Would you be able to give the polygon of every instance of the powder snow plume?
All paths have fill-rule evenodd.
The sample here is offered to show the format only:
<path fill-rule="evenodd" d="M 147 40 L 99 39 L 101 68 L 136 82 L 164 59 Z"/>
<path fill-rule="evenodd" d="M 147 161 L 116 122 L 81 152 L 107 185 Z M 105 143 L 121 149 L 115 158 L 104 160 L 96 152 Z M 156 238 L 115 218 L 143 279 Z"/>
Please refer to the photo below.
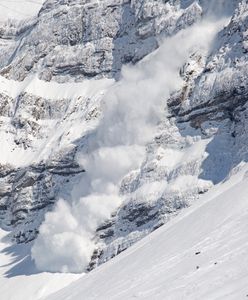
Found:
<path fill-rule="evenodd" d="M 40 233 L 32 249 L 32 257 L 39 270 L 55 272 L 72 272 L 79 273 L 84 271 L 90 261 L 92 253 L 96 246 L 94 239 L 95 231 L 100 224 L 110 217 L 113 212 L 121 205 L 122 199 L 119 194 L 119 186 L 123 177 L 129 172 L 140 167 L 145 156 L 145 146 L 152 138 L 157 125 L 166 112 L 166 100 L 172 92 L 179 89 L 182 84 L 179 71 L 191 54 L 197 51 L 207 55 L 219 30 L 225 25 L 227 19 L 211 20 L 202 21 L 187 29 L 181 31 L 173 37 L 164 40 L 159 49 L 134 66 L 123 66 L 121 80 L 112 86 L 102 101 L 102 118 L 95 132 L 89 140 L 87 153 L 81 153 L 78 159 L 87 171 L 82 180 L 75 188 L 72 194 L 72 202 L 60 199 L 52 212 L 48 212 L 43 223 L 40 228 Z"/>

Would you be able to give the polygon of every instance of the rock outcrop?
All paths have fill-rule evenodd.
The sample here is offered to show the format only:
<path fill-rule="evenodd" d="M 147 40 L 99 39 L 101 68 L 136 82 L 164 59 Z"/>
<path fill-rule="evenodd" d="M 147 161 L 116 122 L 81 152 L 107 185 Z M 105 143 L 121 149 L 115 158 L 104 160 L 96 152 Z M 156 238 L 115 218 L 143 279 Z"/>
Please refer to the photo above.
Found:
<path fill-rule="evenodd" d="M 78 164 L 76 157 L 79 151 L 87 148 L 87 140 L 99 123 L 103 96 L 114 81 L 119 79 L 123 64 L 135 64 L 158 48 L 162 38 L 175 35 L 179 31 L 192 25 L 209 13 L 211 1 L 175 0 L 144 1 L 138 0 L 99 1 L 89 0 L 47 0 L 37 16 L 33 20 L 0 24 L 0 75 L 0 136 L 3 141 L 3 150 L 0 167 L 0 226 L 13 232 L 12 236 L 18 244 L 35 239 L 46 212 L 51 210 L 58 197 L 69 199 L 71 191 L 86 170 Z M 220 1 L 216 9 L 217 14 L 225 9 L 231 21 L 218 35 L 210 53 L 204 56 L 201 52 L 192 52 L 186 64 L 182 66 L 180 74 L 183 82 L 183 88 L 173 93 L 167 101 L 169 114 L 164 116 L 157 128 L 157 133 L 146 148 L 146 158 L 139 170 L 132 171 L 123 178 L 120 188 L 120 193 L 124 200 L 113 216 L 98 228 L 95 235 L 95 249 L 88 270 L 108 260 L 166 222 L 182 209 L 198 199 L 199 195 L 206 192 L 215 184 L 226 178 L 231 170 L 241 162 L 247 160 L 248 54 L 248 4 L 244 1 L 231 1 Z"/>

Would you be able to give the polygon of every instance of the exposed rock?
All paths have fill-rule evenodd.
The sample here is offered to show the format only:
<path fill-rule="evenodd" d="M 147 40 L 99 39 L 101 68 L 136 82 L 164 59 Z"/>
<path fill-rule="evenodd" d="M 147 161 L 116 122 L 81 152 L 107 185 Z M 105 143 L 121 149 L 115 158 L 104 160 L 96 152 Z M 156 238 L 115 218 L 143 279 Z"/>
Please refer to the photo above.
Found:
<path fill-rule="evenodd" d="M 58 82 L 78 82 L 86 79 L 119 78 L 122 65 L 128 63 L 135 64 L 158 47 L 161 38 L 172 35 L 198 21 L 209 9 L 209 1 L 173 0 L 164 1 L 118 0 L 91 1 L 81 0 L 48 0 L 44 4 L 38 16 L 32 20 L 19 23 L 14 21 L 0 25 L 0 73 L 5 78 L 23 82 L 23 86 L 16 90 L 0 88 L 0 134 L 8 153 L 2 152 L 0 168 L 0 226 L 12 230 L 12 235 L 18 243 L 29 242 L 36 237 L 45 214 L 60 197 L 68 199 L 72 188 L 86 170 L 78 164 L 76 157 L 79 150 L 87 151 L 87 139 L 93 135 L 101 114 L 101 100 L 110 83 L 103 84 L 96 88 L 87 81 L 80 93 L 53 97 L 49 90 L 40 92 L 38 88 L 27 88 L 36 84 L 35 77 L 54 84 Z M 231 21 L 220 33 L 212 50 L 207 56 L 194 52 L 180 72 L 183 82 L 183 88 L 173 93 L 168 101 L 169 114 L 158 125 L 156 134 L 146 149 L 146 158 L 140 169 L 127 174 L 123 179 L 119 190 L 124 201 L 117 211 L 97 229 L 95 237 L 96 246 L 88 270 L 112 258 L 149 233 L 162 225 L 181 210 L 195 201 L 215 184 L 226 178 L 231 170 L 243 160 L 247 162 L 248 103 L 248 58 L 248 3 L 241 1 L 219 1 L 215 11 L 227 8 L 233 15 Z"/>
<path fill-rule="evenodd" d="M 201 17 L 202 10 L 198 4 L 194 3 L 183 9 L 176 5 L 176 1 L 151 1 L 109 0 L 98 2 L 77 0 L 69 1 L 46 1 L 35 21 L 22 26 L 22 30 L 12 29 L 10 34 L 10 30 L 7 26 L 2 28 L 2 36 L 15 39 L 15 49 L 11 43 L 8 50 L 13 52 L 8 60 L 3 54 L 1 63 L 2 69 L 0 73 L 4 76 L 18 80 L 23 80 L 32 73 L 38 73 L 41 79 L 49 81 L 53 79 L 65 82 L 72 79 L 81 80 L 86 77 L 100 77 L 105 76 L 118 77 L 122 65 L 126 63 L 135 63 L 158 47 L 158 42 L 161 36 L 171 35 L 181 29 L 191 25 Z"/>

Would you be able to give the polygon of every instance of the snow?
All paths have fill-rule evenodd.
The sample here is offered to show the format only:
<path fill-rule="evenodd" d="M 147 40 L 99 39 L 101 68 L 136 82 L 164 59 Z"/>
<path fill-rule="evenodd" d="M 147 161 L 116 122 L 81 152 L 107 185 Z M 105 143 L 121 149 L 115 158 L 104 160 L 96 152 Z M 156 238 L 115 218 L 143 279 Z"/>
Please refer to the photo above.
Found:
<path fill-rule="evenodd" d="M 36 268 L 30 258 L 31 246 L 13 246 L 8 241 L 7 234 L 1 230 L 0 259 L 3 264 L 0 268 L 1 274 L 0 282 L 2 299 L 83 299 L 152 299 L 242 299 L 248 294 L 246 290 L 247 276 L 247 234 L 247 166 L 243 166 L 228 179 L 200 198 L 199 202 L 162 228 L 110 262 L 82 278 L 81 275 L 40 273 L 35 269 L 66 272 L 82 272 L 87 266 L 97 242 L 93 239 L 97 227 L 110 217 L 112 212 L 116 210 L 122 200 L 118 193 L 119 185 L 124 175 L 139 169 L 145 154 L 146 145 L 154 136 L 160 117 L 166 117 L 166 112 L 162 110 L 161 99 L 166 99 L 172 91 L 181 87 L 183 83 L 178 75 L 178 71 L 193 51 L 200 51 L 205 58 L 210 52 L 212 42 L 216 34 L 230 20 L 221 18 L 220 23 L 207 23 L 185 30 L 170 39 L 156 51 L 134 67 L 124 67 L 121 81 L 113 86 L 113 80 L 87 80 L 82 83 L 69 83 L 61 84 L 42 81 L 33 76 L 27 77 L 22 83 L 0 77 L 0 93 L 15 98 L 13 118 L 18 115 L 32 122 L 28 106 L 30 99 L 24 99 L 23 104 L 18 96 L 23 93 L 44 98 L 52 103 L 55 111 L 58 102 L 67 109 L 72 116 L 69 120 L 60 116 L 50 119 L 37 120 L 37 125 L 41 125 L 41 135 L 45 132 L 43 140 L 36 136 L 29 139 L 33 147 L 27 150 L 13 149 L 15 142 L 6 116 L 0 119 L 6 121 L 1 128 L 0 136 L 2 150 L 0 162 L 4 164 L 11 163 L 18 167 L 40 162 L 52 156 L 52 151 L 72 147 L 73 142 L 94 126 L 85 122 L 85 109 L 80 107 L 77 111 L 77 102 L 87 102 L 90 98 L 91 105 L 98 109 L 103 98 L 103 118 L 88 143 L 90 155 L 83 153 L 81 159 L 88 172 L 72 195 L 72 204 L 60 199 L 52 212 L 46 215 L 44 224 L 40 227 L 40 234 L 32 249 L 32 256 L 35 260 Z M 154 201 L 165 192 L 176 191 L 185 195 L 190 186 L 196 186 L 205 191 L 206 181 L 199 179 L 196 174 L 183 174 L 167 183 L 166 179 L 143 184 L 136 192 L 135 197 L 141 201 Z M 192 160 L 200 163 L 206 156 L 206 149 L 211 139 L 193 140 L 189 140 L 186 149 L 161 149 L 161 159 L 158 166 L 167 168 L 171 171 L 185 163 L 185 169 Z M 0 1 L 0 21 L 5 19 L 30 17 L 38 12 L 31 3 L 38 5 L 36 0 L 18 1 Z M 79 281 L 52 296 L 48 296 L 79 278 Z M 224 81 L 229 84 L 232 72 L 227 69 Z M 186 109 L 192 106 L 192 102 L 186 101 Z M 23 13 L 15 16 L 20 6 Z M 221 90 L 227 90 L 227 85 L 220 85 Z M 220 9 L 227 2 L 220 0 Z M 210 79 L 210 83 L 216 79 L 214 74 Z M 205 101 L 203 96 L 194 99 Z M 230 146 L 227 140 L 223 148 Z M 105 90 L 110 90 L 105 97 Z M 139 234 L 133 231 L 133 236 Z"/>
<path fill-rule="evenodd" d="M 45 1 L 46 0 L 0 0 L 0 22 L 6 21 L 9 19 L 14 19 L 19 20 L 28 19 L 38 14 L 39 11 L 42 5 Z"/>
<path fill-rule="evenodd" d="M 119 194 L 119 187 L 124 176 L 131 172 L 140 168 L 145 158 L 145 147 L 155 136 L 158 124 L 168 113 L 163 102 L 174 91 L 182 87 L 182 81 L 179 70 L 187 61 L 192 52 L 208 53 L 217 34 L 227 22 L 227 18 L 212 21 L 204 20 L 189 28 L 181 31 L 174 36 L 164 40 L 159 49 L 147 57 L 136 65 L 123 66 L 121 80 L 112 86 L 107 92 L 102 101 L 102 117 L 94 134 L 89 138 L 87 153 L 82 153 L 81 165 L 85 168 L 86 172 L 79 184 L 78 192 L 72 195 L 68 202 L 71 209 L 63 210 L 60 205 L 55 206 L 52 217 L 46 217 L 40 228 L 40 232 L 32 250 L 32 256 L 38 268 L 43 271 L 82 272 L 87 268 L 94 250 L 95 242 L 93 238 L 97 227 L 119 208 L 124 199 Z M 198 156 L 200 150 L 205 149 L 206 143 L 201 142 L 190 150 L 190 159 Z M 75 251 L 77 259 L 73 256 L 64 251 L 59 251 L 58 244 L 64 246 L 71 244 Z M 177 186 L 172 186 L 172 190 L 177 190 L 186 184 L 181 180 Z M 61 224 L 61 220 L 67 217 L 74 221 Z M 198 179 L 189 177 L 189 184 L 198 182 Z M 46 255 L 47 251 L 52 248 L 50 256 Z M 95 208 L 89 209 L 90 205 Z M 180 44 L 184 44 L 183 49 Z M 104 211 L 105 220 L 102 211 Z"/>
<path fill-rule="evenodd" d="M 8 233 L 0 229 L 0 280 L 1 300 L 38 300 L 66 286 L 83 275 L 67 274 L 38 273 L 34 267 L 29 257 L 30 249 L 30 245 L 13 245 L 8 239 Z"/>
<path fill-rule="evenodd" d="M 1 299 L 8 300 L 79 300 L 84 299 L 91 300 L 95 299 L 104 300 L 143 299 L 193 300 L 226 299 L 231 300 L 246 299 L 248 275 L 248 260 L 247 256 L 248 246 L 247 237 L 248 215 L 248 164 L 241 163 L 239 167 L 234 170 L 228 179 L 204 195 L 192 206 L 185 210 L 171 221 L 110 261 L 85 275 L 46 273 L 38 273 L 29 258 L 30 245 L 12 245 L 8 238 L 8 233 L 2 230 L 0 232 L 0 275 Z"/>
<path fill-rule="evenodd" d="M 75 108 L 75 101 L 82 98 L 82 100 L 91 99 L 91 106 L 97 106 L 104 94 L 114 83 L 113 79 L 86 80 L 80 83 L 69 83 L 46 82 L 37 78 L 37 76 L 31 76 L 27 78 L 22 82 L 7 79 L 0 75 L 0 94 L 12 97 L 15 101 L 12 110 L 13 117 L 20 115 L 24 118 L 32 120 L 28 109 L 28 104 L 20 104 L 23 106 L 20 108 L 19 94 L 27 94 L 31 97 L 41 97 L 48 100 L 51 105 L 56 106 L 64 100 L 67 111 L 73 111 Z M 33 146 L 27 149 L 21 148 L 16 148 L 14 141 L 14 136 L 10 133 L 11 121 L 7 118 L 0 115 L 0 120 L 4 122 L 0 129 L 1 151 L 0 163 L 5 164 L 10 164 L 18 167 L 30 165 L 35 162 L 38 163 L 50 155 L 54 148 L 58 149 L 68 143 L 68 140 L 63 142 L 58 138 L 66 132 L 70 132 L 70 136 L 66 136 L 71 140 L 75 140 L 83 135 L 82 131 L 87 129 L 90 125 L 83 124 L 83 115 L 87 112 L 79 113 L 77 121 L 73 125 L 69 122 L 61 122 L 59 117 L 53 120 L 49 119 L 40 120 L 39 123 L 44 129 L 45 133 L 43 137 L 33 141 Z"/>
<path fill-rule="evenodd" d="M 229 300 L 246 299 L 248 292 L 248 259 L 247 255 L 248 247 L 247 237 L 248 215 L 248 165 L 241 164 L 236 172 L 229 179 L 213 188 L 210 192 L 201 197 L 199 201 L 171 221 L 136 244 L 121 254 L 64 289 L 44 299 L 51 300 L 109 299 L 113 300 L 134 299 L 161 299 L 176 300 L 180 299 L 191 300 L 227 299 Z"/>
<path fill-rule="evenodd" d="M 10 97 L 15 98 L 22 93 L 26 93 L 48 99 L 56 100 L 60 100 L 64 98 L 68 98 L 72 100 L 78 97 L 82 97 L 86 96 L 91 98 L 98 92 L 104 89 L 108 88 L 113 84 L 114 80 L 112 79 L 88 80 L 78 83 L 70 82 L 66 83 L 48 82 L 41 80 L 36 76 L 31 76 L 27 77 L 24 81 L 20 82 L 14 80 L 10 80 L 0 75 L 0 93 L 6 94 Z"/>

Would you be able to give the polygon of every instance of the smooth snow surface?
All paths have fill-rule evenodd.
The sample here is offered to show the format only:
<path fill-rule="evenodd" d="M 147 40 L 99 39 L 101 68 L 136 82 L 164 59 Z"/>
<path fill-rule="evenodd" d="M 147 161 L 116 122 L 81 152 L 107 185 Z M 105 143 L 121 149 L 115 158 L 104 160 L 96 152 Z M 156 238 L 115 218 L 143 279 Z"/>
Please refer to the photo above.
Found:
<path fill-rule="evenodd" d="M 38 14 L 39 11 L 42 5 L 45 1 L 46 0 L 0 0 L 0 22 L 5 21 L 9 19 L 15 19 L 17 20 L 28 19 Z"/>
<path fill-rule="evenodd" d="M 205 195 L 193 206 L 171 221 L 121 254 L 64 289 L 45 299 L 48 300 L 90 300 L 94 299 L 111 300 L 137 299 L 196 300 L 212 300 L 216 299 L 235 300 L 247 299 L 248 291 L 248 211 L 248 165 L 240 165 L 235 174 L 225 182 L 218 185 Z"/>

